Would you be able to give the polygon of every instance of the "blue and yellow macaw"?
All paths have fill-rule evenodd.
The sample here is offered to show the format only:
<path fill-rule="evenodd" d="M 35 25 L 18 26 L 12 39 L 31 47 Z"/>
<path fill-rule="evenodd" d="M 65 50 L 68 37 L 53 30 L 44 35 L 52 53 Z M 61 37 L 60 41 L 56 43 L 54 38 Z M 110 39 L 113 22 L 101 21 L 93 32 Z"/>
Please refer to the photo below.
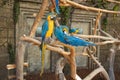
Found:
<path fill-rule="evenodd" d="M 68 31 L 72 34 L 83 34 L 83 29 L 81 28 L 72 28 Z"/>
<path fill-rule="evenodd" d="M 44 24 L 42 26 L 42 30 L 41 34 L 42 40 L 40 48 L 41 50 L 42 55 L 41 53 L 42 57 L 41 60 L 42 64 L 41 73 L 40 75 L 42 75 L 44 68 L 44 62 L 45 54 L 46 46 L 46 42 L 45 41 L 50 38 L 51 38 L 52 34 L 54 30 L 54 21 L 55 15 L 52 13 L 51 13 L 47 15 L 47 20 L 45 20 Z"/>
<path fill-rule="evenodd" d="M 66 34 L 65 30 L 62 29 L 62 26 L 56 26 L 54 30 L 54 33 L 56 37 L 60 42 L 71 45 L 72 46 L 95 46 L 95 44 L 91 42 L 88 42 L 80 38 L 73 36 L 69 36 L 71 35 Z"/>
<path fill-rule="evenodd" d="M 62 30 L 68 32 L 66 33 L 75 34 L 82 34 L 83 33 L 83 29 L 82 28 L 78 29 L 80 28 L 70 28 L 69 30 L 68 26 L 62 25 L 61 26 Z"/>

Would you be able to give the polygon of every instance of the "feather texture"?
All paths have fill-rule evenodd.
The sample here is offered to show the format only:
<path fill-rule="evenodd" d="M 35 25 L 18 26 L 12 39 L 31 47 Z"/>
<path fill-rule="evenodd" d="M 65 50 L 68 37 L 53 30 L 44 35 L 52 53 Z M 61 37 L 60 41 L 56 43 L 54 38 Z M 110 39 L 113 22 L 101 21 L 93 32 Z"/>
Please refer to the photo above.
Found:
<path fill-rule="evenodd" d="M 41 34 L 42 40 L 40 48 L 42 55 L 41 53 L 41 58 L 42 66 L 40 75 L 42 75 L 42 74 L 44 71 L 44 66 L 45 58 L 44 60 L 45 56 L 46 48 L 46 44 L 45 39 L 50 38 L 53 32 L 54 28 L 54 22 L 53 17 L 54 19 L 53 14 L 52 15 L 51 13 L 47 15 L 47 21 L 46 19 L 42 26 L 42 30 Z"/>
<path fill-rule="evenodd" d="M 74 46 L 95 46 L 95 44 L 91 42 L 89 42 L 77 37 L 68 35 L 63 32 L 61 26 L 57 27 L 55 27 L 54 33 L 57 39 L 62 42 L 66 44 L 68 44 Z"/>
<path fill-rule="evenodd" d="M 57 14 L 60 14 L 59 7 L 59 0 L 55 0 L 56 4 L 55 11 L 56 9 Z"/>

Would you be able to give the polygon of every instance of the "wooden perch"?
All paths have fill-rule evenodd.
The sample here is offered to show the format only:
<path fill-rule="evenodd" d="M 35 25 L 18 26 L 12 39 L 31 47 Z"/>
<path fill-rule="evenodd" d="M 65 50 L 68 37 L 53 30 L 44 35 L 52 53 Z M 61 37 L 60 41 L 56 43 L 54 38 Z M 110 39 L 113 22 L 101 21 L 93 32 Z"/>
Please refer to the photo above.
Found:
<path fill-rule="evenodd" d="M 8 70 L 15 69 L 16 67 L 16 65 L 14 64 L 9 64 L 6 66 Z M 28 63 L 26 61 L 23 66 L 28 67 Z"/>
<path fill-rule="evenodd" d="M 120 1 L 112 0 L 106 0 L 106 1 L 118 4 L 120 4 Z"/>
<path fill-rule="evenodd" d="M 101 17 L 102 15 L 102 14 L 99 10 L 98 16 L 97 16 L 95 25 L 94 29 L 94 33 L 92 34 L 96 35 L 96 31 Z"/>
<path fill-rule="evenodd" d="M 107 37 L 95 35 L 86 35 L 76 34 L 72 34 L 75 36 L 82 38 L 93 38 L 97 39 L 108 40 L 112 41 L 113 40 L 118 40 L 110 37 Z"/>
<path fill-rule="evenodd" d="M 25 48 L 26 48 L 24 44 L 22 43 L 24 42 L 18 42 L 16 54 L 16 80 L 23 80 L 23 70 L 24 58 Z"/>
<path fill-rule="evenodd" d="M 96 57 L 93 56 L 93 52 L 92 54 L 91 51 L 87 48 L 85 49 L 87 50 L 89 57 L 90 55 L 90 57 L 99 67 L 92 72 L 86 77 L 82 80 L 90 80 L 96 75 L 101 72 L 107 80 L 110 80 L 108 75 L 106 71 L 100 63 L 101 62 L 97 61 Z"/>
<path fill-rule="evenodd" d="M 79 4 L 75 2 L 68 0 L 59 0 L 63 3 L 66 4 L 70 4 L 70 5 L 78 8 L 87 10 L 97 12 L 101 11 L 99 12 L 109 13 L 116 14 L 120 14 L 120 11 L 112 11 L 104 9 L 97 8 L 85 6 L 81 4 Z"/>
<path fill-rule="evenodd" d="M 53 47 L 49 45 L 47 45 L 47 49 L 52 51 L 60 53 L 62 55 L 70 55 L 70 52 L 66 52 L 62 49 L 58 47 Z M 41 42 L 37 40 L 30 37 L 24 36 L 23 36 L 19 39 L 21 40 L 32 43 L 39 46 L 41 43 Z"/>
<path fill-rule="evenodd" d="M 76 77 L 76 68 L 75 55 L 76 57 L 75 52 L 75 48 L 69 45 L 64 44 L 58 41 L 59 42 L 55 42 L 56 44 L 60 44 L 70 49 L 70 52 L 66 52 L 62 49 L 58 47 L 53 47 L 49 45 L 47 45 L 47 49 L 58 53 L 62 55 L 69 61 L 71 68 L 71 76 L 74 80 Z M 41 42 L 30 37 L 28 37 L 24 36 L 20 38 L 21 40 L 29 42 L 34 43 L 38 45 L 42 44 L 41 43 Z"/>
<path fill-rule="evenodd" d="M 43 1 L 40 9 L 39 12 L 36 17 L 34 22 L 32 26 L 32 28 L 30 32 L 30 37 L 33 37 L 35 33 L 39 23 L 43 16 L 46 9 L 48 5 L 48 0 L 41 0 Z"/>

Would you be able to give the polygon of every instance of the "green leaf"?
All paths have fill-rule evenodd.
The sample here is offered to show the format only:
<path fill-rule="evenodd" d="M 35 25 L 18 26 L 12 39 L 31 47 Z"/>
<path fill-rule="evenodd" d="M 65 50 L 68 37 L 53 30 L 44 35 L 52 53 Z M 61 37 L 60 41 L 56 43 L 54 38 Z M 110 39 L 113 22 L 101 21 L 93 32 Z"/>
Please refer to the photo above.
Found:
<path fill-rule="evenodd" d="M 119 9 L 119 5 L 117 4 L 113 7 L 113 11 L 118 11 Z M 112 15 L 115 17 L 118 15 L 116 14 Z"/>

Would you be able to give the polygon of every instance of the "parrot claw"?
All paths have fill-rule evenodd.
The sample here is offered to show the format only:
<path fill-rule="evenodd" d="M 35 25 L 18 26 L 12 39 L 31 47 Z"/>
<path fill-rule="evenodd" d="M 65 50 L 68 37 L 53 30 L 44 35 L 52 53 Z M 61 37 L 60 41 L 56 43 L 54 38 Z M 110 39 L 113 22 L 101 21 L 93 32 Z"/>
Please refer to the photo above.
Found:
<path fill-rule="evenodd" d="M 50 44 L 52 42 L 52 38 L 48 37 L 50 38 L 46 38 L 45 41 L 46 44 Z"/>

